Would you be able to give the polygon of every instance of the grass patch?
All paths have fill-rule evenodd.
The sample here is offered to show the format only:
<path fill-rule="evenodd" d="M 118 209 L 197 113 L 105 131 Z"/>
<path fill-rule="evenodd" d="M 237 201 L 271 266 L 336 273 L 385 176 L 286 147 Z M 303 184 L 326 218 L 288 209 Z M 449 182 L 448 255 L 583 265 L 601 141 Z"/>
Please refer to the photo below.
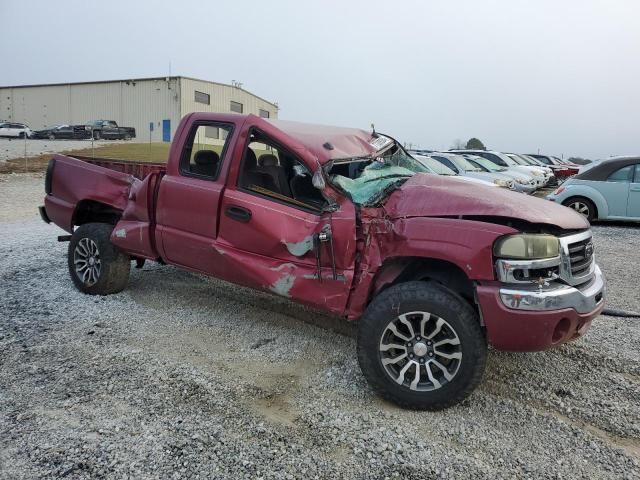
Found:
<path fill-rule="evenodd" d="M 135 143 L 118 143 L 120 144 L 106 145 L 94 148 L 88 148 L 77 150 L 58 152 L 61 154 L 72 156 L 76 155 L 92 157 L 134 161 L 166 163 L 169 155 L 170 143 L 153 143 L 149 144 Z M 53 154 L 48 153 L 29 157 L 13 159 L 0 163 L 0 173 L 10 173 L 41 172 L 45 171 L 49 160 Z"/>

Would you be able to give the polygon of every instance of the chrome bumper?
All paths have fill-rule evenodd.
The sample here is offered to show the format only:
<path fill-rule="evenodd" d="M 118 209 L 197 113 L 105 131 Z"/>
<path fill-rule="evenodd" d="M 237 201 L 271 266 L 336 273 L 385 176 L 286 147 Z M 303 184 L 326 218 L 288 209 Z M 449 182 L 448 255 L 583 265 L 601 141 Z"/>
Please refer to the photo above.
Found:
<path fill-rule="evenodd" d="M 593 279 L 587 287 L 581 290 L 564 284 L 553 284 L 548 287 L 539 288 L 535 287 L 514 289 L 510 288 L 501 288 L 499 293 L 503 304 L 508 308 L 521 310 L 540 311 L 557 310 L 571 308 L 582 314 L 593 312 L 604 300 L 606 290 L 605 279 L 600 269 L 596 264 Z"/>

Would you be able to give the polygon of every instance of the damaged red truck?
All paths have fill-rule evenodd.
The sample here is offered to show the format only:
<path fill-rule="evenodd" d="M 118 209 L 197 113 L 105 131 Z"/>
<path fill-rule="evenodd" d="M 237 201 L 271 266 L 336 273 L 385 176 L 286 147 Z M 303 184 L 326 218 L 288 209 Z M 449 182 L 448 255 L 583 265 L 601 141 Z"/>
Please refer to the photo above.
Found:
<path fill-rule="evenodd" d="M 84 293 L 106 295 L 126 288 L 131 261 L 152 260 L 211 275 L 230 282 L 272 292 L 329 313 L 359 322 L 357 345 L 359 363 L 367 380 L 380 395 L 407 408 L 439 410 L 462 401 L 481 381 L 489 343 L 499 350 L 537 351 L 570 341 L 585 332 L 604 306 L 604 279 L 594 259 L 590 228 L 586 219 L 564 206 L 500 189 L 494 189 L 428 173 L 392 137 L 362 130 L 302 124 L 234 114 L 194 113 L 184 117 L 176 133 L 167 164 L 121 163 L 55 155 L 50 162 L 45 181 L 46 198 L 40 215 L 70 233 L 68 267 L 75 286 Z"/>

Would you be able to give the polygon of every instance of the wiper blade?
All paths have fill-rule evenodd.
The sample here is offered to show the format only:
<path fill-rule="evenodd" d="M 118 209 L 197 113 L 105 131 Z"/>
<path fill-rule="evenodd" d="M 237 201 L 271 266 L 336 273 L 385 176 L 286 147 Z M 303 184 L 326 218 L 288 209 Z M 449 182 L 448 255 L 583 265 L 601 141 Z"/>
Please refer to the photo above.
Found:
<path fill-rule="evenodd" d="M 390 175 L 382 176 L 366 180 L 362 183 L 368 183 L 373 181 L 377 181 L 382 179 L 395 178 L 409 178 L 413 176 L 413 174 L 394 174 Z"/>

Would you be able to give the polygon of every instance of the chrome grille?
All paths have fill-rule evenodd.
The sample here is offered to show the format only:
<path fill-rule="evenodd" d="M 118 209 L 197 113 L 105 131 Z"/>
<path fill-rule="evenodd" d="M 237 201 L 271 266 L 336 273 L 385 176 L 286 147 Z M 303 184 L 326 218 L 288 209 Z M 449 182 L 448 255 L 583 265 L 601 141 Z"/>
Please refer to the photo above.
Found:
<path fill-rule="evenodd" d="M 561 248 L 561 257 L 560 278 L 571 285 L 576 286 L 584 284 L 590 281 L 593 277 L 595 268 L 595 264 L 593 250 L 592 236 L 590 230 L 573 235 L 560 238 Z"/>

